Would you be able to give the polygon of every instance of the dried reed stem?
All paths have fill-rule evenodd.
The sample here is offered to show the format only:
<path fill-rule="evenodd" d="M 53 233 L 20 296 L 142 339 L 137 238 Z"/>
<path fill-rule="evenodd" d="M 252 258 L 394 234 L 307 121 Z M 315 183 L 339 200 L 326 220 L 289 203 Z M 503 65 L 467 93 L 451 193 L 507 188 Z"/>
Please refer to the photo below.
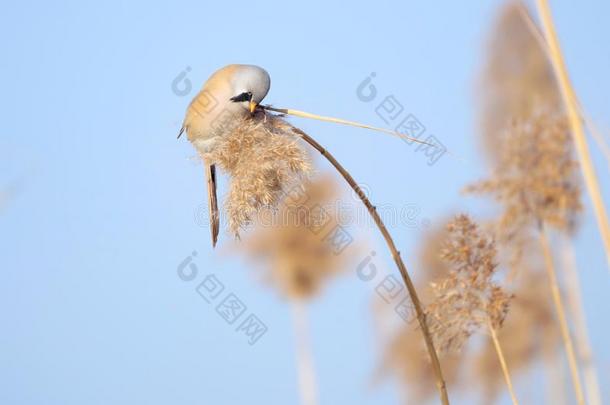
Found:
<path fill-rule="evenodd" d="M 567 280 L 566 287 L 569 306 L 575 328 L 575 342 L 580 362 L 582 369 L 587 401 L 590 405 L 601 405 L 602 403 L 597 370 L 595 365 L 593 352 L 589 337 L 578 274 L 573 245 L 569 240 L 566 240 L 562 247 L 564 267 L 563 267 Z"/>
<path fill-rule="evenodd" d="M 566 317 L 562 298 L 558 283 L 557 276 L 554 266 L 552 255 L 548 239 L 543 225 L 540 226 L 539 238 L 551 289 L 552 295 L 558 318 L 563 341 L 570 369 L 572 381 L 578 404 L 585 404 L 583 392 L 579 377 L 578 367 L 571 337 Z"/>
<path fill-rule="evenodd" d="M 582 118 L 589 130 L 589 132 L 597 144 L 599 148 L 604 156 L 610 169 L 610 148 L 606 142 L 605 138 L 593 120 L 584 110 L 579 103 L 579 107 L 582 117 Z"/>
<path fill-rule="evenodd" d="M 610 229 L 608 225 L 608 218 L 600 190 L 597 178 L 588 147 L 587 141 L 581 121 L 577 99 L 569 79 L 557 37 L 549 6 L 547 0 L 536 0 L 549 50 L 551 62 L 557 78 L 568 115 L 575 145 L 579 158 L 580 164 L 588 191 L 592 200 L 595 214 L 604 245 L 610 271 Z"/>
<path fill-rule="evenodd" d="M 511 397 L 512 403 L 515 405 L 519 405 L 515 394 L 510 375 L 507 364 L 496 332 L 490 320 L 488 320 L 487 324 L 490 331 L 491 335 L 498 358 L 500 362 L 503 374 Z"/>
<path fill-rule="evenodd" d="M 297 368 L 300 394 L 302 405 L 318 405 L 318 392 L 311 348 L 309 333 L 306 304 L 300 300 L 295 300 L 292 305 L 295 339 L 297 358 Z"/>
<path fill-rule="evenodd" d="M 323 116 L 293 109 L 273 107 L 269 105 L 260 105 L 262 109 L 271 111 L 287 115 L 290 115 L 327 122 L 356 127 L 384 133 L 394 136 L 406 141 L 413 142 L 430 146 L 435 147 L 436 145 L 406 135 L 396 131 L 361 123 L 342 119 L 334 117 Z"/>
<path fill-rule="evenodd" d="M 610 148 L 607 143 L 605 138 L 596 125 L 591 117 L 587 114 L 579 101 L 575 99 L 581 117 L 593 138 L 606 159 L 606 163 L 610 165 Z M 535 38 L 548 59 L 552 63 L 551 54 L 547 42 L 537 25 L 533 20 L 526 7 L 523 3 L 519 3 L 521 13 L 530 31 Z"/>
<path fill-rule="evenodd" d="M 359 197 L 367 209 L 383 236 L 397 266 L 408 291 L 411 300 L 415 308 L 419 324 L 421 329 L 436 378 L 436 384 L 440 394 L 442 403 L 448 405 L 449 401 L 445 381 L 444 381 L 440 364 L 426 320 L 426 315 L 419 299 L 414 285 L 410 277 L 391 236 L 374 206 L 353 178 L 339 162 L 324 148 L 319 143 L 304 132 L 296 128 L 293 130 L 302 137 L 301 138 L 319 152 L 329 161 L 342 176 Z"/>

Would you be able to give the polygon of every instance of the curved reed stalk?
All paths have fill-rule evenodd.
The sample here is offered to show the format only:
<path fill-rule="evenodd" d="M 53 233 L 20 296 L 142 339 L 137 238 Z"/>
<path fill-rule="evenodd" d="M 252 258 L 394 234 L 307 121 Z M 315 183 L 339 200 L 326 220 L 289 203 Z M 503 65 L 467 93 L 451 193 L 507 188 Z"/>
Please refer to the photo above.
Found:
<path fill-rule="evenodd" d="M 295 127 L 293 131 L 298 134 L 301 138 L 319 152 L 321 153 L 342 176 L 362 201 L 382 234 L 396 264 L 408 291 L 411 300 L 415 308 L 419 325 L 421 329 L 436 378 L 436 384 L 440 394 L 442 403 L 448 405 L 449 401 L 445 382 L 443 378 L 441 367 L 426 320 L 426 315 L 419 299 L 414 285 L 403 262 L 392 238 L 376 209 L 356 182 L 346 169 L 323 147 L 319 143 L 304 132 Z"/>
<path fill-rule="evenodd" d="M 610 271 L 610 228 L 608 224 L 608 217 L 601 194 L 600 188 L 590 154 L 579 111 L 578 104 L 575 92 L 570 82 L 557 37 L 549 6 L 547 0 L 536 0 L 537 5 L 549 50 L 549 54 L 567 111 L 574 141 L 586 186 L 592 201 L 595 215 L 604 246 Z"/>
<path fill-rule="evenodd" d="M 496 332 L 490 320 L 487 322 L 497 355 L 500 362 L 503 374 L 511 397 L 512 402 L 514 405 L 518 405 L 518 401 L 515 394 L 507 364 Z"/>
<path fill-rule="evenodd" d="M 545 266 L 549 279 L 552 295 L 558 318 L 563 341 L 567 357 L 574 389 L 578 404 L 583 405 L 585 401 L 578 370 L 578 366 L 571 336 L 565 314 L 565 310 L 558 283 L 557 276 L 554 266 L 550 245 L 543 225 L 540 225 L 539 239 L 544 258 Z"/>

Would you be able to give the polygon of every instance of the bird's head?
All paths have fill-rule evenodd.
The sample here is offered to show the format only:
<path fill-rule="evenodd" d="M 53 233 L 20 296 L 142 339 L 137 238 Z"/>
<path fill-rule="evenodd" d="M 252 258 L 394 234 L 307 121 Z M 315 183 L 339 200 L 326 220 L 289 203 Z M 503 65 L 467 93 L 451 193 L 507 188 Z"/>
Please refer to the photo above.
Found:
<path fill-rule="evenodd" d="M 246 109 L 253 113 L 258 105 L 264 98 L 267 94 L 270 88 L 270 75 L 263 69 L 254 65 L 237 65 L 231 80 L 233 89 L 233 95 L 229 101 L 241 104 Z"/>

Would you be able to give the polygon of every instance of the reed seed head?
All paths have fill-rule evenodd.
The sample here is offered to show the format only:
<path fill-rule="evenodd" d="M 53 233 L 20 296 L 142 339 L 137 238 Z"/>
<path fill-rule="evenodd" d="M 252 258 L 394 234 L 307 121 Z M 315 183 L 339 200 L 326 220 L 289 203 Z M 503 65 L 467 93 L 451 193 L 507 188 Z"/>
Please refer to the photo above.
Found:
<path fill-rule="evenodd" d="M 430 283 L 435 300 L 427 306 L 427 319 L 437 347 L 442 352 L 452 352 L 459 351 L 470 336 L 477 331 L 487 330 L 488 321 L 496 329 L 500 328 L 507 313 L 511 296 L 505 292 L 491 280 L 497 268 L 495 261 L 496 249 L 494 240 L 481 232 L 476 224 L 467 215 L 458 215 L 447 227 L 448 235 L 441 256 L 449 265 L 449 273 L 444 279 Z"/>
<path fill-rule="evenodd" d="M 310 162 L 306 154 L 299 144 L 299 139 L 292 131 L 293 127 L 280 117 L 260 113 L 253 117 L 246 117 L 234 123 L 218 139 L 213 149 L 203 154 L 204 160 L 216 164 L 230 176 L 231 180 L 225 207 L 230 230 L 236 235 L 246 226 L 250 224 L 256 214 L 264 207 L 276 207 L 285 198 L 286 194 L 301 184 L 304 178 L 310 174 L 311 170 Z"/>

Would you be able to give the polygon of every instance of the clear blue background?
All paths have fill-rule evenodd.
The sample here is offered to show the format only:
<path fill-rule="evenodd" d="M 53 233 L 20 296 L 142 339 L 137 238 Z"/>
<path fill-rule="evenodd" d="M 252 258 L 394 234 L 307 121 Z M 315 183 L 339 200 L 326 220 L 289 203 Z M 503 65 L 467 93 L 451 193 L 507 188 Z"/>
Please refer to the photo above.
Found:
<path fill-rule="evenodd" d="M 208 230 L 195 223 L 194 214 L 205 196 L 202 170 L 188 159 L 195 154 L 188 141 L 174 139 L 191 96 L 213 70 L 228 63 L 255 63 L 268 69 L 273 81 L 268 103 L 380 124 L 373 106 L 357 99 L 355 88 L 372 71 L 381 95 L 393 94 L 449 148 L 469 161 L 468 165 L 447 157 L 429 168 L 423 155 L 396 139 L 361 130 L 296 119 L 291 120 L 319 139 L 370 190 L 373 201 L 396 204 L 415 203 L 434 225 L 446 212 L 460 209 L 482 214 L 487 207 L 458 193 L 465 184 L 485 174 L 476 143 L 475 81 L 480 68 L 484 39 L 500 1 L 459 2 L 309 2 L 175 1 L 164 5 L 150 2 L 4 2 L 0 16 L 0 186 L 17 189 L 0 215 L 0 404 L 145 404 L 298 403 L 290 308 L 269 289 L 261 288 L 245 262 L 223 251 L 211 251 Z M 311 320 L 322 404 L 358 404 L 397 403 L 399 396 L 393 383 L 369 384 L 378 356 L 370 306 L 373 287 L 347 274 L 312 305 Z M 602 129 L 610 127 L 610 80 L 610 3 L 602 1 L 563 1 L 551 2 L 572 78 L 583 104 Z M 610 349 L 607 344 L 610 276 L 590 209 L 586 214 L 577 245 L 588 319 L 606 399 L 610 399 Z M 195 249 L 200 278 L 212 271 L 268 325 L 270 331 L 253 347 L 194 292 L 195 283 L 185 283 L 176 276 L 176 266 Z M 393 225 L 392 231 L 408 265 L 413 262 L 420 230 Z M 541 400 L 543 378 L 517 379 L 518 390 L 533 402 Z M 375 230 L 369 226 L 363 232 L 376 250 L 378 265 L 392 269 L 392 262 Z M 181 98 L 171 91 L 172 80 L 189 65 L 193 92 Z M 606 201 L 610 201 L 607 164 L 594 152 Z M 222 234 L 221 247 L 231 238 Z"/>

